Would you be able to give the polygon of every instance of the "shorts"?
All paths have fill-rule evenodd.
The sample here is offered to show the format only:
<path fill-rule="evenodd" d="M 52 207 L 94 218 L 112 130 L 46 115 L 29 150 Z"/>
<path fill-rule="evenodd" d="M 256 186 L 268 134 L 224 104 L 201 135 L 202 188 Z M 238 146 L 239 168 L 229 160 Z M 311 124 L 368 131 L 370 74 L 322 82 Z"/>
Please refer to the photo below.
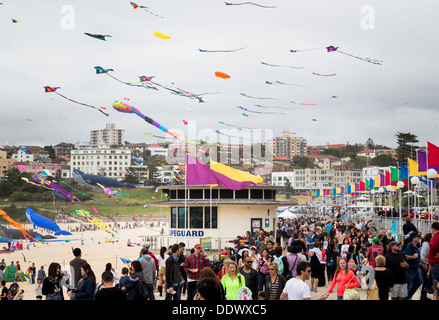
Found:
<path fill-rule="evenodd" d="M 404 298 L 408 296 L 407 285 L 407 283 L 403 284 L 394 284 L 394 285 L 390 293 L 390 297 L 392 298 L 396 298 L 401 297 L 399 298 Z"/>

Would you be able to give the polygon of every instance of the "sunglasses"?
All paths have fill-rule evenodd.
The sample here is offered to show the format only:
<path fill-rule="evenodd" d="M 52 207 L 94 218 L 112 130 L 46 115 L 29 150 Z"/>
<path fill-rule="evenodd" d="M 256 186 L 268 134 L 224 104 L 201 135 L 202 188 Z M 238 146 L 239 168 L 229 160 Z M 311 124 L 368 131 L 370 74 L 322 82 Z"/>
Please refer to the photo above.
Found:
<path fill-rule="evenodd" d="M 274 271 L 276 269 L 272 268 L 269 268 L 270 271 Z"/>

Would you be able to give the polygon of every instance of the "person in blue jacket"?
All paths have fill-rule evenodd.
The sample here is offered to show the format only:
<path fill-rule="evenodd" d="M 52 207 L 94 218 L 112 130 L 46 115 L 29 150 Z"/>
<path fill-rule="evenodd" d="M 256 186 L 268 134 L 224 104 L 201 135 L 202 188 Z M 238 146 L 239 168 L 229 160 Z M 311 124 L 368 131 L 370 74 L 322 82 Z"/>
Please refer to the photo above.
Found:
<path fill-rule="evenodd" d="M 96 285 L 96 278 L 94 272 L 92 271 L 91 266 L 87 263 L 81 266 L 81 274 L 83 278 L 79 280 L 78 284 L 79 286 L 77 290 L 72 290 L 68 292 L 70 297 L 74 297 L 78 300 L 94 300 L 95 291 Z"/>

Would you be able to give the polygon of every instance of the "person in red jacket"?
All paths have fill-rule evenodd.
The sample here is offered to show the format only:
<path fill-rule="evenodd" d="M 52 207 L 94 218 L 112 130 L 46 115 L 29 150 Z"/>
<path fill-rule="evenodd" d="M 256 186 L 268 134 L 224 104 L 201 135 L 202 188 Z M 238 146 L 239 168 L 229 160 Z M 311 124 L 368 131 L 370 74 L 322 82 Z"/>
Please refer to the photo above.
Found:
<path fill-rule="evenodd" d="M 360 285 L 359 281 L 355 274 L 348 268 L 348 264 L 345 258 L 340 258 L 336 269 L 334 278 L 329 287 L 326 293 L 327 297 L 337 284 L 337 300 L 343 300 L 343 296 L 346 288 L 354 288 Z"/>
<path fill-rule="evenodd" d="M 436 300 L 438 299 L 438 293 L 439 287 L 438 289 L 439 273 L 439 222 L 434 222 L 431 227 L 433 236 L 430 242 L 428 257 L 429 268 L 427 273 L 427 277 L 431 277 L 432 281 L 433 281 Z"/>

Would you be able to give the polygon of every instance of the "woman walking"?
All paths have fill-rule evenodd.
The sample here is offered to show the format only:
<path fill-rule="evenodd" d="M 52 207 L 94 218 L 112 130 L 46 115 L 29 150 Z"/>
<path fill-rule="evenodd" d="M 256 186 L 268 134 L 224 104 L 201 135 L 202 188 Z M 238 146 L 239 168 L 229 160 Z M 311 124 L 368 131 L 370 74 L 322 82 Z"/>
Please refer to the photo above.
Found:
<path fill-rule="evenodd" d="M 285 286 L 286 282 L 286 280 L 284 276 L 278 273 L 279 271 L 279 267 L 277 263 L 273 262 L 271 262 L 268 267 L 269 271 L 269 275 L 264 279 L 266 279 L 265 284 L 265 289 L 267 300 L 280 300 L 280 296 Z"/>
<path fill-rule="evenodd" d="M 237 300 L 238 292 L 240 288 L 245 286 L 245 280 L 244 276 L 239 273 L 237 265 L 235 261 L 231 260 L 227 265 L 225 275 L 222 277 L 221 282 L 223 286 L 226 296 L 227 300 Z"/>
<path fill-rule="evenodd" d="M 360 283 L 356 276 L 352 271 L 348 269 L 348 265 L 345 258 L 340 258 L 337 265 L 334 278 L 331 283 L 326 293 L 328 296 L 337 284 L 337 300 L 343 300 L 344 291 L 348 288 L 354 288 L 360 285 Z"/>

